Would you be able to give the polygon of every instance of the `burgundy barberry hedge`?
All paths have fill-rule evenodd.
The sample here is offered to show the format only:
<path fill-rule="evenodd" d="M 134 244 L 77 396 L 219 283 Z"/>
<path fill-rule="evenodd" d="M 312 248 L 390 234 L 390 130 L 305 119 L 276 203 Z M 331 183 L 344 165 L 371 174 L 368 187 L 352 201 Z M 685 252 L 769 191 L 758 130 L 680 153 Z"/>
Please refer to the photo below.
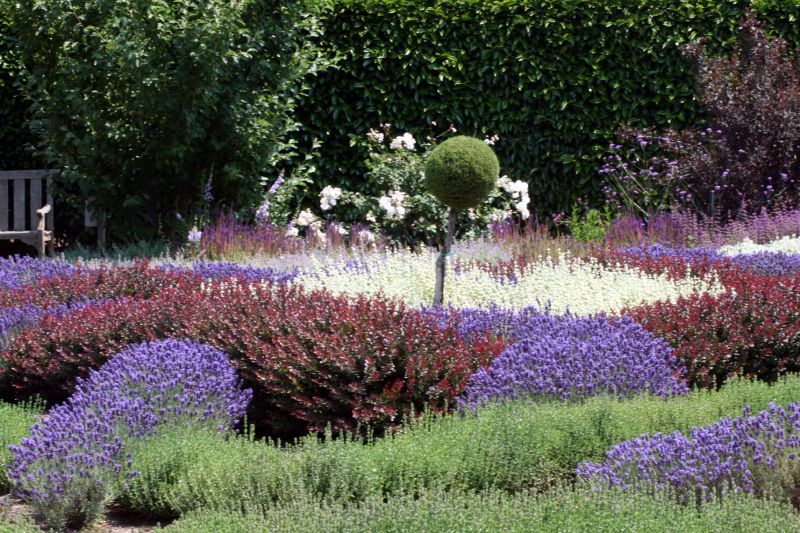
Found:
<path fill-rule="evenodd" d="M 717 387 L 733 376 L 753 377 L 772 382 L 782 373 L 800 371 L 800 278 L 792 276 L 767 276 L 740 269 L 726 269 L 721 277 L 726 290 L 717 296 L 706 293 L 679 298 L 676 302 L 655 302 L 622 311 L 653 333 L 666 339 L 675 348 L 675 355 L 686 366 L 688 384 L 704 387 Z"/>
<path fill-rule="evenodd" d="M 199 287 L 203 280 L 202 276 L 191 271 L 167 271 L 157 268 L 152 268 L 146 260 L 141 260 L 125 266 L 103 266 L 96 268 L 78 268 L 73 271 L 41 279 L 36 284 L 26 284 L 12 290 L 0 292 L 0 308 L 18 307 L 26 305 L 34 305 L 40 308 L 86 300 L 98 300 L 125 297 L 148 298 L 169 287 L 187 283 Z"/>
<path fill-rule="evenodd" d="M 253 415 L 275 433 L 290 434 L 302 429 L 323 430 L 328 423 L 337 431 L 367 424 L 379 431 L 400 422 L 403 416 L 426 406 L 441 411 L 463 391 L 473 371 L 490 363 L 503 349 L 503 341 L 479 336 L 468 343 L 458 336 L 458 316 L 454 314 L 444 325 L 422 312 L 385 298 L 335 296 L 323 291 L 306 292 L 301 287 L 276 285 L 251 286 L 231 278 L 199 290 L 192 282 L 179 283 L 146 299 L 130 298 L 105 302 L 61 316 L 51 316 L 17 333 L 1 355 L 4 363 L 0 375 L 7 396 L 23 397 L 38 393 L 52 400 L 62 399 L 73 389 L 76 377 L 83 376 L 129 344 L 169 337 L 196 339 L 225 351 L 254 392 L 254 404 L 261 408 Z"/>

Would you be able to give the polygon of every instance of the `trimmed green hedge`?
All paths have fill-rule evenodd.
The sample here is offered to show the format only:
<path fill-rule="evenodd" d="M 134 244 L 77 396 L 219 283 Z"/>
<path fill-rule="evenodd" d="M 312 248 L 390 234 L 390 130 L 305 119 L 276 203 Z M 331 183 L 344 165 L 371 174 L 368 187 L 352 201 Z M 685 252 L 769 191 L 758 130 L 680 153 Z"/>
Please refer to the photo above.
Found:
<path fill-rule="evenodd" d="M 521 533 L 602 532 L 702 532 L 709 533 L 725 531 L 744 533 L 797 531 L 800 526 L 800 516 L 789 507 L 741 495 L 732 496 L 721 503 L 709 504 L 698 512 L 692 507 L 681 507 L 667 500 L 640 494 L 623 494 L 615 491 L 597 493 L 570 490 L 543 495 L 523 494 L 512 496 L 503 493 L 471 494 L 423 491 L 418 497 L 404 496 L 383 500 L 378 496 L 358 505 L 331 505 L 298 501 L 288 506 L 247 513 L 202 511 L 190 514 L 165 529 L 169 533 L 202 533 L 213 531 L 218 533 L 259 532 L 350 532 L 413 533 L 486 532 L 497 531 Z"/>
<path fill-rule="evenodd" d="M 773 386 L 760 382 L 733 382 L 716 392 L 701 391 L 667 401 L 659 398 L 639 398 L 623 402 L 607 398 L 595 398 L 582 403 L 542 403 L 513 402 L 480 410 L 478 416 L 450 416 L 409 425 L 393 438 L 382 438 L 369 445 L 342 439 L 321 443 L 313 436 L 302 439 L 296 444 L 283 447 L 239 437 L 222 440 L 218 434 L 195 431 L 167 431 L 132 448 L 134 470 L 139 472 L 117 501 L 125 509 L 154 516 L 175 516 L 197 509 L 241 511 L 256 507 L 286 504 L 301 497 L 319 498 L 332 503 L 346 503 L 389 495 L 414 494 L 427 487 L 466 492 L 495 489 L 511 492 L 546 488 L 574 479 L 575 468 L 582 460 L 600 461 L 611 446 L 645 433 L 683 431 L 713 422 L 724 416 L 741 416 L 743 405 L 750 405 L 753 413 L 766 409 L 771 401 L 784 405 L 800 398 L 800 376 L 792 376 Z"/>
<path fill-rule="evenodd" d="M 618 124 L 684 127 L 700 120 L 691 73 L 676 46 L 705 35 L 715 50 L 730 43 L 746 6 L 754 5 L 768 26 L 794 43 L 800 42 L 800 3 L 796 0 L 336 0 L 324 23 L 323 47 L 342 57 L 338 67 L 317 75 L 301 105 L 300 118 L 306 143 L 313 137 L 322 140 L 319 187 L 331 183 L 362 192 L 370 191 L 362 177 L 365 152 L 350 145 L 349 135 L 365 135 L 369 128 L 386 121 L 417 136 L 428 134 L 430 121 L 438 122 L 437 134 L 453 122 L 461 133 L 472 135 L 487 133 L 500 135 L 496 148 L 504 174 L 531 182 L 531 209 L 545 214 L 569 208 L 578 196 L 598 199 L 601 183 L 597 173 L 600 157 Z"/>

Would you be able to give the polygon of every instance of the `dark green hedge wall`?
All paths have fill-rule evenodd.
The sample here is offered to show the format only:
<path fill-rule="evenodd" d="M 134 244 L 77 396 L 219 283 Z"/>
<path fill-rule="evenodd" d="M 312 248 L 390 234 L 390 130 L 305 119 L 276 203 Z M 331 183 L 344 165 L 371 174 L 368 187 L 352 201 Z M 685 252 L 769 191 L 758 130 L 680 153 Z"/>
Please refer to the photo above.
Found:
<path fill-rule="evenodd" d="M 350 145 L 350 135 L 364 135 L 369 128 L 386 121 L 418 136 L 428 134 L 431 120 L 445 126 L 451 122 L 464 134 L 487 132 L 502 137 L 496 148 L 505 174 L 531 182 L 532 208 L 542 214 L 569 208 L 578 196 L 597 199 L 601 183 L 597 175 L 599 158 L 620 123 L 680 127 L 701 122 L 702 116 L 694 96 L 693 81 L 677 45 L 704 35 L 720 50 L 730 43 L 745 8 L 753 6 L 772 31 L 800 44 L 800 0 L 332 0 L 332 8 L 325 17 L 322 43 L 332 56 L 342 57 L 337 67 L 314 77 L 297 115 L 304 126 L 299 135 L 304 142 L 316 137 L 323 142 L 318 165 L 320 188 L 329 183 L 369 193 L 369 184 L 363 182 L 364 151 Z M 24 125 L 25 107 L 12 87 L 9 64 L 14 62 L 7 43 L 0 39 L 0 168 L 22 168 L 35 164 L 21 148 L 33 140 Z M 5 36 L 4 18 L 0 12 L 0 29 Z"/>
<path fill-rule="evenodd" d="M 578 196 L 597 200 L 601 184 L 597 174 L 599 158 L 619 124 L 683 127 L 702 121 L 694 93 L 693 80 L 677 46 L 704 35 L 717 50 L 731 43 L 745 8 L 753 4 L 772 30 L 797 43 L 800 0 L 435 0 L 336 0 L 325 24 L 324 46 L 342 56 L 337 68 L 318 75 L 299 111 L 305 140 L 315 137 L 323 141 L 319 170 L 322 181 L 369 192 L 369 185 L 360 181 L 365 154 L 350 146 L 349 135 L 364 135 L 369 128 L 385 121 L 418 135 L 426 134 L 431 120 L 443 125 L 453 122 L 461 133 L 472 134 L 480 130 L 501 136 L 496 148 L 505 174 L 531 182 L 532 208 L 543 215 L 569 208 Z"/>
<path fill-rule="evenodd" d="M 7 169 L 23 169 L 36 168 L 37 162 L 30 151 L 26 150 L 26 146 L 31 146 L 36 142 L 26 123 L 28 106 L 22 100 L 18 91 L 14 85 L 14 80 L 17 64 L 17 59 L 11 42 L 8 38 L 11 34 L 4 7 L 9 0 L 0 0 L 0 170 Z"/>

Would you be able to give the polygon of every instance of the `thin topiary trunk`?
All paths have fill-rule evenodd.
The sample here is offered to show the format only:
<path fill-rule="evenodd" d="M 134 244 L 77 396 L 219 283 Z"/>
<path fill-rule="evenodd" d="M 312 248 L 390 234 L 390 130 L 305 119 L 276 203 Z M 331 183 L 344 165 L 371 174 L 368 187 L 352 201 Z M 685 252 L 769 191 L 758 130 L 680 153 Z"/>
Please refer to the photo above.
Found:
<path fill-rule="evenodd" d="M 436 278 L 434 299 L 433 306 L 441 306 L 443 303 L 443 296 L 444 284 L 447 256 L 450 255 L 455 233 L 457 210 L 451 208 L 449 212 L 446 236 L 443 248 L 436 261 Z"/>

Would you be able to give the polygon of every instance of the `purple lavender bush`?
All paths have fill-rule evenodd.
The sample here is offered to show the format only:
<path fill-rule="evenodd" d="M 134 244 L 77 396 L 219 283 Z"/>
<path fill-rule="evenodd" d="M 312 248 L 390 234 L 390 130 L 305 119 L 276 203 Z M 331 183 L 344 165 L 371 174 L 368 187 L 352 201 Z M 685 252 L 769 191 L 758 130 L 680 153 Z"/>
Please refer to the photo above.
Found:
<path fill-rule="evenodd" d="M 63 275 L 70 274 L 76 269 L 70 264 L 62 261 L 47 259 L 39 259 L 28 257 L 15 256 L 8 258 L 0 258 L 0 289 L 7 290 L 17 288 L 24 285 L 32 284 L 41 279 Z"/>
<path fill-rule="evenodd" d="M 760 252 L 752 254 L 744 254 L 728 257 L 732 264 L 749 269 L 764 275 L 773 276 L 794 275 L 800 272 L 800 254 L 791 254 L 776 252 Z"/>
<path fill-rule="evenodd" d="M 495 336 L 504 338 L 508 344 L 518 341 L 526 334 L 524 330 L 528 322 L 538 317 L 549 316 L 550 305 L 538 306 L 529 306 L 518 308 L 512 308 L 494 305 L 485 308 L 479 307 L 468 307 L 458 308 L 450 306 L 426 307 L 421 311 L 434 318 L 443 326 L 448 323 L 448 318 L 454 314 L 458 315 L 458 332 L 461 337 L 468 340 L 489 332 Z"/>
<path fill-rule="evenodd" d="M 224 353 L 195 341 L 161 340 L 132 346 L 116 355 L 86 379 L 79 381 L 76 391 L 68 401 L 53 408 L 44 422 L 32 425 L 31 435 L 16 446 L 11 446 L 12 460 L 8 474 L 16 494 L 30 502 L 50 526 L 61 529 L 67 526 L 76 527 L 97 517 L 102 511 L 118 479 L 136 475 L 133 471 L 124 472 L 131 463 L 130 454 L 125 454 L 125 443 L 153 435 L 166 425 L 198 426 L 228 429 L 244 414 L 252 395 L 251 390 L 241 390 L 241 382 Z"/>
<path fill-rule="evenodd" d="M 798 472 L 797 454 L 800 449 L 800 405 L 791 402 L 785 409 L 772 403 L 769 409 L 752 416 L 746 405 L 742 416 L 732 420 L 726 417 L 713 424 L 693 428 L 689 436 L 679 433 L 646 435 L 619 444 L 606 453 L 606 461 L 602 463 L 584 462 L 577 467 L 577 475 L 597 488 L 618 486 L 624 490 L 667 491 L 683 504 L 694 502 L 698 505 L 715 497 L 720 497 L 726 492 L 748 492 L 773 497 L 787 497 L 780 493 L 787 489 L 794 491 L 794 481 Z"/>
<path fill-rule="evenodd" d="M 641 393 L 649 393 L 665 397 L 684 394 L 689 391 L 681 377 L 683 372 L 666 341 L 654 336 L 632 320 L 625 318 L 612 322 L 605 316 L 580 318 L 569 315 L 555 316 L 544 313 L 531 313 L 528 318 L 512 326 L 512 334 L 521 340 L 510 346 L 487 368 L 479 369 L 472 377 L 460 401 L 461 406 L 472 408 L 489 403 L 518 398 L 575 400 L 604 394 L 625 398 Z"/>

